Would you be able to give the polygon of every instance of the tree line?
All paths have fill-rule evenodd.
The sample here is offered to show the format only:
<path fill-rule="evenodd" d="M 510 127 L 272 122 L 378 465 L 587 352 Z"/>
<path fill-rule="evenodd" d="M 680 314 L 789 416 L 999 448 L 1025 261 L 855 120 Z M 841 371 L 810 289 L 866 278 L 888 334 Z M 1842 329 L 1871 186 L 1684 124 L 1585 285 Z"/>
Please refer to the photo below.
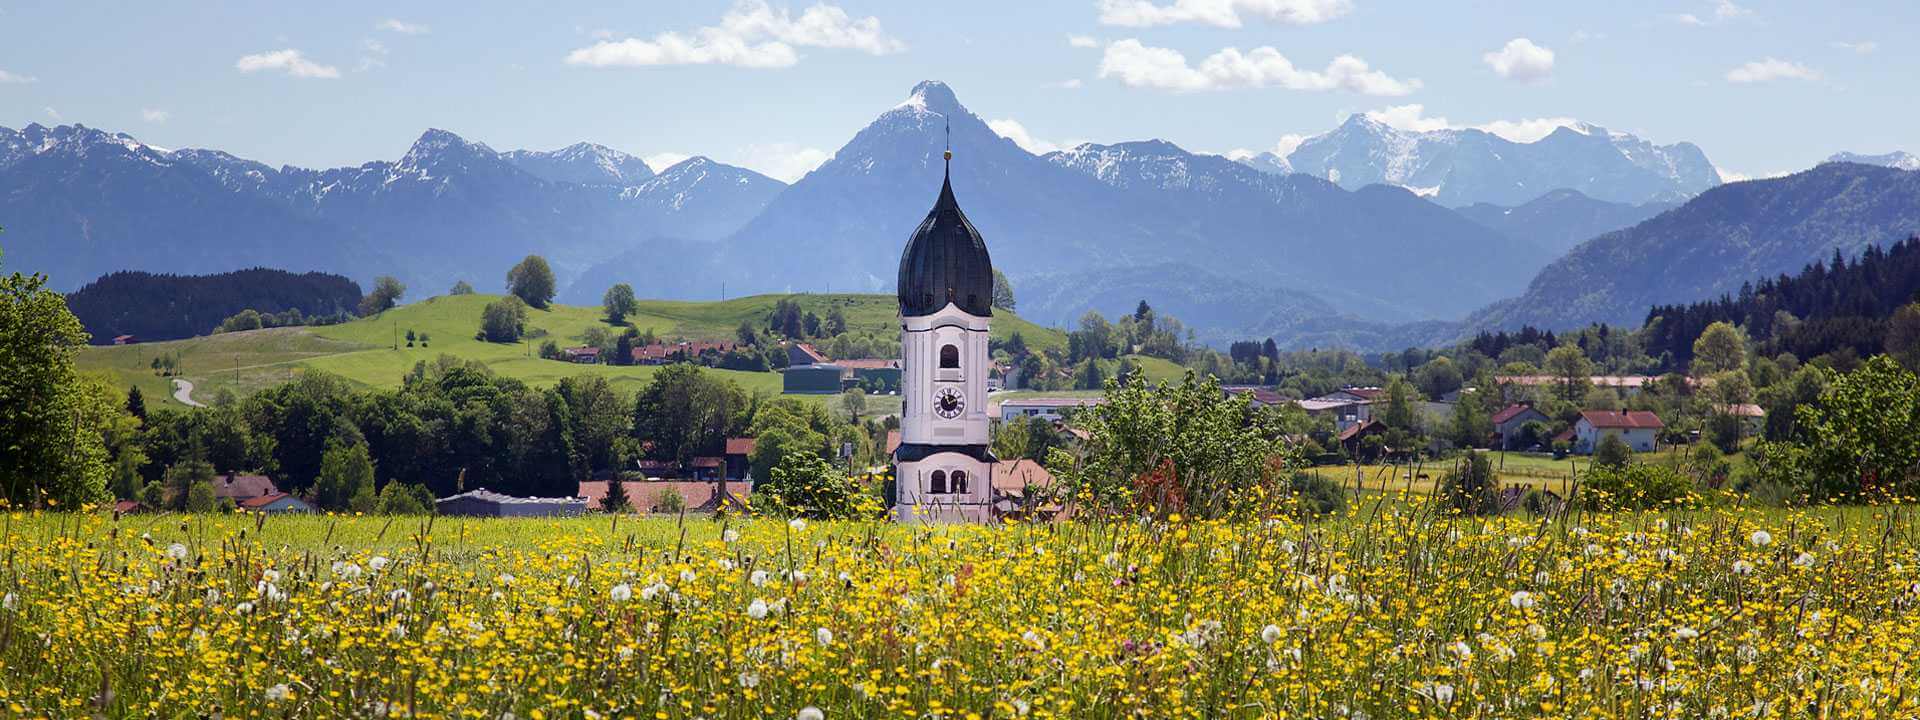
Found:
<path fill-rule="evenodd" d="M 210 333 L 236 315 L 249 310 L 261 318 L 261 326 L 310 323 L 317 319 L 334 322 L 358 311 L 362 300 L 361 286 L 344 276 L 317 272 L 297 273 L 265 268 L 254 268 L 224 273 L 192 276 L 125 271 L 104 275 L 65 297 L 69 308 L 96 342 L 103 342 L 119 335 L 132 335 L 142 340 L 178 339 Z"/>

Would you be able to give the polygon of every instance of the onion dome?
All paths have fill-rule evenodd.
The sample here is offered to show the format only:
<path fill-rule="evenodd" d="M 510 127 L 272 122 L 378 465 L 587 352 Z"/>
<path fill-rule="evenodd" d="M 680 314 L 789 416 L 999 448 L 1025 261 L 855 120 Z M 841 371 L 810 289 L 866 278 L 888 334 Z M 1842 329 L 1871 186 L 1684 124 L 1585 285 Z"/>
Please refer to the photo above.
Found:
<path fill-rule="evenodd" d="M 951 303 L 968 314 L 983 317 L 992 316 L 993 272 L 989 255 L 983 239 L 958 206 L 952 190 L 949 174 L 932 209 L 913 234 L 902 256 L 897 284 L 900 312 L 903 317 L 931 315 Z"/>

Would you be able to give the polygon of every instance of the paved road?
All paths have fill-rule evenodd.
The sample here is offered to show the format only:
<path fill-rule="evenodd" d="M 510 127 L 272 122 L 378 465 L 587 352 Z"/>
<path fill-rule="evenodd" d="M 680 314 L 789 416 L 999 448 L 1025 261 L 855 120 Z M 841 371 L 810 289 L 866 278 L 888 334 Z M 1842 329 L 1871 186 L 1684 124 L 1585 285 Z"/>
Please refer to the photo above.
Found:
<path fill-rule="evenodd" d="M 194 386 L 192 382 L 179 378 L 175 378 L 172 380 L 174 387 L 173 397 L 178 401 L 192 407 L 206 407 L 202 403 L 198 402 L 191 397 Z"/>

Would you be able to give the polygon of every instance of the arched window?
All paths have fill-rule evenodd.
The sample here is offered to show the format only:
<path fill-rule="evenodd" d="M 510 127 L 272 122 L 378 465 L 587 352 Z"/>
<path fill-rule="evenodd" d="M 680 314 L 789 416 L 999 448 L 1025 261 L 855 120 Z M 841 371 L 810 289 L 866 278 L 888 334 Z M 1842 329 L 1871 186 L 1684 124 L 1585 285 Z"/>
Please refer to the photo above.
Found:
<path fill-rule="evenodd" d="M 947 477 L 945 471 L 937 470 L 931 474 L 930 494 L 947 494 Z"/>
<path fill-rule="evenodd" d="M 955 494 L 964 494 L 968 493 L 967 484 L 968 477 L 966 471 L 957 470 L 952 473 L 951 480 L 951 492 Z"/>
<path fill-rule="evenodd" d="M 943 369 L 958 369 L 960 365 L 959 351 L 957 346 L 949 344 L 942 347 L 940 353 L 940 360 L 939 367 Z"/>

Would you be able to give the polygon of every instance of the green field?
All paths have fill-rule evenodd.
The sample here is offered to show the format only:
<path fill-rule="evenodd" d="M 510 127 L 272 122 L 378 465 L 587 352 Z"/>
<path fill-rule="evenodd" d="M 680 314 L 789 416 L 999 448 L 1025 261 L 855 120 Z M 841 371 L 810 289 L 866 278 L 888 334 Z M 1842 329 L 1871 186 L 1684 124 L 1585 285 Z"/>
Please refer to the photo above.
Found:
<path fill-rule="evenodd" d="M 658 369 L 647 366 L 576 365 L 538 358 L 538 346 L 549 339 L 564 345 L 576 344 L 591 327 L 613 330 L 598 307 L 556 305 L 547 310 L 529 310 L 528 339 L 518 344 L 489 343 L 474 339 L 483 308 L 500 295 L 436 296 L 342 325 L 261 330 L 128 346 L 100 346 L 84 348 L 78 361 L 82 369 L 111 373 L 121 383 L 140 387 L 150 403 L 174 404 L 171 382 L 151 369 L 151 362 L 160 355 L 177 357 L 179 376 L 195 385 L 194 398 L 205 404 L 226 390 L 242 396 L 289 380 L 306 371 L 325 371 L 366 387 L 396 387 L 415 364 L 447 354 L 484 363 L 496 373 L 543 387 L 573 375 L 605 376 L 623 393 L 632 393 Z M 626 324 L 668 340 L 731 340 L 743 321 L 761 325 L 778 299 L 794 298 L 804 310 L 826 317 L 836 306 L 847 317 L 849 333 L 897 333 L 896 304 L 891 295 L 806 294 L 752 296 L 717 302 L 645 300 Z M 993 335 L 1003 340 L 1018 331 L 1030 346 L 1065 349 L 1065 335 L 1002 311 L 993 320 Z M 715 370 L 751 392 L 780 393 L 780 374 Z M 429 336 L 430 343 L 408 347 L 404 337 L 409 330 Z M 874 411 L 885 412 L 898 407 L 897 399 L 874 398 Z M 1151 359 L 1144 359 L 1150 375 L 1166 373 Z"/>

